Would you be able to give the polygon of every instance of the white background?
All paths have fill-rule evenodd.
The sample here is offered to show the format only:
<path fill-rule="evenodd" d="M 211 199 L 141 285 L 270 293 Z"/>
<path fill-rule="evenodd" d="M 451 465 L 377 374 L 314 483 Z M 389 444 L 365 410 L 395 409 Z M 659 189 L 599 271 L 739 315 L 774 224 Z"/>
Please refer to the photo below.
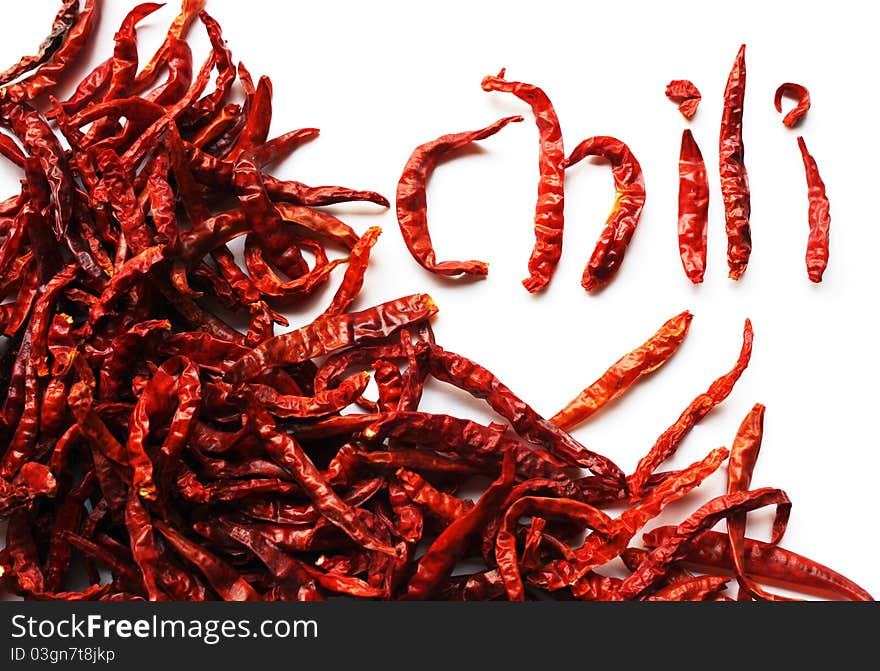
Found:
<path fill-rule="evenodd" d="M 668 318 L 686 308 L 695 314 L 689 337 L 671 362 L 573 434 L 593 449 L 609 456 L 628 472 L 690 400 L 733 364 L 739 350 L 743 318 L 751 317 L 756 332 L 753 361 L 729 398 L 694 429 L 664 468 L 688 465 L 719 445 L 729 446 L 740 421 L 755 401 L 767 405 L 765 440 L 752 485 L 785 488 L 795 505 L 784 546 L 831 566 L 879 596 L 877 505 L 880 452 L 877 435 L 877 260 L 880 238 L 877 222 L 876 39 L 858 3 L 689 3 L 566 3 L 560 2 L 328 3 L 210 0 L 206 8 L 219 20 L 234 55 L 256 75 L 269 74 L 275 87 L 273 135 L 303 126 L 318 126 L 322 136 L 273 169 L 281 177 L 378 190 L 392 200 L 400 172 L 413 147 L 448 132 L 480 128 L 502 116 L 520 113 L 527 118 L 439 167 L 429 185 L 429 221 L 439 260 L 476 258 L 490 262 L 489 277 L 477 282 L 440 280 L 419 267 L 405 249 L 393 213 L 366 203 L 331 208 L 360 231 L 377 224 L 383 227 L 358 308 L 416 291 L 428 291 L 441 307 L 434 323 L 439 344 L 483 363 L 540 412 L 550 416 L 628 350 L 642 343 Z M 613 135 L 629 144 L 644 169 L 648 198 L 641 221 L 618 276 L 601 295 L 586 295 L 579 278 L 614 199 L 610 169 L 602 162 L 586 160 L 567 173 L 564 250 L 558 271 L 546 292 L 530 296 L 520 284 L 534 240 L 532 222 L 537 176 L 537 136 L 530 110 L 511 94 L 482 92 L 479 81 L 506 65 L 509 78 L 541 85 L 556 105 L 568 151 L 588 135 Z M 728 281 L 723 211 L 717 179 L 717 148 L 722 91 L 739 44 L 748 43 L 744 141 L 752 195 L 753 254 L 740 282 Z M 670 79 L 691 79 L 704 96 L 691 127 L 706 160 L 711 186 L 708 263 L 705 284 L 693 287 L 685 277 L 678 256 L 676 231 L 679 142 L 686 122 L 663 92 Z M 807 202 L 803 168 L 795 138 L 802 133 L 827 185 L 832 215 L 830 263 L 821 286 L 806 278 Z M 32 51 L 45 33 L 58 3 L 16 3 L 15 18 L 0 24 L 0 66 Z M 797 130 L 785 129 L 773 107 L 773 92 L 784 81 L 803 83 L 812 93 L 813 107 Z M 492 414 L 460 393 L 432 385 L 424 407 L 488 420 Z M 87 62 L 92 66 L 110 54 L 113 34 L 131 3 L 108 1 Z M 660 519 L 672 524 L 725 488 L 724 469 Z M 178 8 L 173 3 L 144 22 L 139 37 L 144 57 L 153 52 Z M 291 320 L 297 326 L 324 308 L 341 276 L 341 268 L 325 292 Z M 196 22 L 191 35 L 197 67 L 208 52 L 202 26 Z M 766 539 L 770 512 L 752 514 L 751 534 Z M 4 166 L 0 177 L 7 193 L 16 191 L 17 171 Z"/>

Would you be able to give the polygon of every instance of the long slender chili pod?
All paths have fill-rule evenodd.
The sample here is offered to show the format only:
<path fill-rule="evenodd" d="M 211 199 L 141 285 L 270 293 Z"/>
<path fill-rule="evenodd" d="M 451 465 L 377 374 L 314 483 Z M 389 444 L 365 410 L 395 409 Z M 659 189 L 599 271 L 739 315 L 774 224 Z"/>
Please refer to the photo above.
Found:
<path fill-rule="evenodd" d="M 695 284 L 703 282 L 706 264 L 709 192 L 707 174 L 702 155 L 690 129 L 684 129 L 682 136 L 679 164 L 678 235 L 680 258 L 687 277 Z"/>
<path fill-rule="evenodd" d="M 797 140 L 804 165 L 808 190 L 809 210 L 808 209 L 809 234 L 806 253 L 806 263 L 808 276 L 811 281 L 819 283 L 827 266 L 829 257 L 829 231 L 831 222 L 829 204 L 824 183 L 819 173 L 816 161 L 808 151 L 803 137 L 798 136 Z"/>
<path fill-rule="evenodd" d="M 598 136 L 584 139 L 573 151 L 566 161 L 566 169 L 588 156 L 600 156 L 611 163 L 616 192 L 615 202 L 600 237 L 582 276 L 582 286 L 588 291 L 601 288 L 607 285 L 618 271 L 623 261 L 627 247 L 636 229 L 645 202 L 646 194 L 641 166 L 627 145 L 618 139 L 607 136 Z"/>
<path fill-rule="evenodd" d="M 530 84 L 505 80 L 505 68 L 496 76 L 487 76 L 482 81 L 482 90 L 508 92 L 516 96 L 531 106 L 540 134 L 539 168 L 540 176 L 534 222 L 536 241 L 529 260 L 529 277 L 522 283 L 530 293 L 535 293 L 545 288 L 552 278 L 561 255 L 564 218 L 564 189 L 565 157 L 561 130 L 558 118 L 551 102 L 542 89 Z"/>
<path fill-rule="evenodd" d="M 745 45 L 742 45 L 737 55 L 724 92 L 724 104 L 721 125 L 719 147 L 719 166 L 722 197 L 724 202 L 728 245 L 729 278 L 738 280 L 746 269 L 751 251 L 751 234 L 749 221 L 751 208 L 748 177 L 744 161 L 744 147 L 742 133 L 743 111 L 746 82 Z"/>
<path fill-rule="evenodd" d="M 421 145 L 413 151 L 405 166 L 397 187 L 397 217 L 401 232 L 407 247 L 415 260 L 426 269 L 437 274 L 453 276 L 465 275 L 484 276 L 488 274 L 488 264 L 481 261 L 451 261 L 437 262 L 427 222 L 426 184 L 439 159 L 448 153 L 494 135 L 509 123 L 524 121 L 520 115 L 501 119 L 483 129 L 444 135 L 430 142 Z"/>

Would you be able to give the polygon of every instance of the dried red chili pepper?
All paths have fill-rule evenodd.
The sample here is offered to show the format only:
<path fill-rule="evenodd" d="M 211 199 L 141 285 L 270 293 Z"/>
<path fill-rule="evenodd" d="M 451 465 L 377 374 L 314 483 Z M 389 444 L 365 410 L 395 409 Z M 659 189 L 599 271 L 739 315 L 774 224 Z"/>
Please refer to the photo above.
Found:
<path fill-rule="evenodd" d="M 777 112 L 782 113 L 782 100 L 784 96 L 795 97 L 798 101 L 795 107 L 788 112 L 784 117 L 782 121 L 785 126 L 791 128 L 798 124 L 803 117 L 805 117 L 811 105 L 809 91 L 803 86 L 799 84 L 786 82 L 780 85 L 777 89 L 774 95 L 774 105 Z"/>
<path fill-rule="evenodd" d="M 634 473 L 626 478 L 633 502 L 638 499 L 649 476 L 661 463 L 675 452 L 681 441 L 693 427 L 713 408 L 724 400 L 732 392 L 733 387 L 748 365 L 751 356 L 753 337 L 751 322 L 747 319 L 744 327 L 742 348 L 735 365 L 729 372 L 715 380 L 709 387 L 707 391 L 694 399 L 675 422 L 659 437 L 648 453 L 639 462 Z"/>
<path fill-rule="evenodd" d="M 678 237 L 680 256 L 687 277 L 695 284 L 702 283 L 706 265 L 709 189 L 706 171 L 701 152 L 689 128 L 684 129 L 682 136 L 679 164 L 678 227 Z"/>
<path fill-rule="evenodd" d="M 687 335 L 693 315 L 688 311 L 684 311 L 667 321 L 649 340 L 617 361 L 598 379 L 585 389 L 574 399 L 552 417 L 550 421 L 563 429 L 570 429 L 589 418 L 610 402 L 624 393 L 643 376 L 651 373 L 668 361 L 677 350 Z"/>
<path fill-rule="evenodd" d="M 744 544 L 743 567 L 749 577 L 774 585 L 823 598 L 874 601 L 873 596 L 844 576 L 819 563 L 773 544 L 746 538 Z M 693 541 L 682 561 L 698 570 L 716 570 L 733 571 L 728 533 L 705 531 Z M 643 535 L 643 542 L 650 547 L 655 547 L 664 543 L 676 533 L 676 527 L 666 526 L 653 529 Z"/>
<path fill-rule="evenodd" d="M 808 216 L 810 229 L 807 246 L 806 257 L 806 263 L 809 280 L 817 283 L 822 281 L 823 274 L 827 266 L 829 255 L 829 237 L 830 221 L 829 202 L 826 194 L 825 185 L 819 173 L 815 159 L 808 151 L 803 139 L 800 135 L 797 139 L 804 165 L 808 190 L 809 210 Z"/>
<path fill-rule="evenodd" d="M 678 104 L 678 108 L 682 115 L 688 120 L 692 119 L 696 112 L 701 99 L 701 95 L 698 89 L 693 83 L 688 80 L 672 80 L 666 87 L 665 95 L 672 101 Z"/>
<path fill-rule="evenodd" d="M 504 118 L 482 129 L 444 135 L 415 149 L 407 161 L 397 187 L 397 218 L 404 241 L 414 259 L 427 270 L 439 274 L 453 276 L 463 275 L 485 276 L 488 272 L 488 264 L 480 261 L 454 261 L 436 262 L 435 254 L 427 224 L 426 184 L 438 161 L 446 154 L 493 135 L 512 122 L 519 122 L 524 119 L 520 116 Z"/>
<path fill-rule="evenodd" d="M 722 197 L 725 209 L 725 227 L 728 239 L 728 255 L 729 275 L 731 279 L 738 280 L 746 269 L 751 251 L 750 212 L 750 195 L 747 172 L 745 167 L 742 125 L 746 80 L 745 45 L 742 45 L 735 60 L 724 91 L 724 101 L 719 144 L 719 167 Z"/>
<path fill-rule="evenodd" d="M 583 273 L 582 286 L 588 291 L 601 288 L 607 285 L 618 271 L 623 261 L 626 250 L 636 229 L 646 197 L 644 181 L 640 165 L 626 144 L 615 138 L 606 136 L 597 136 L 583 140 L 572 152 L 563 165 L 568 169 L 588 156 L 600 156 L 611 163 L 616 192 L 615 201 L 602 233 Z"/>
<path fill-rule="evenodd" d="M 505 80 L 505 68 L 496 75 L 483 78 L 481 85 L 484 91 L 498 91 L 511 93 L 530 105 L 538 127 L 540 139 L 539 163 L 540 177 L 534 221 L 536 242 L 529 260 L 529 277 L 522 282 L 530 293 L 541 291 L 551 280 L 561 255 L 564 218 L 564 192 L 565 158 L 563 141 L 559 121 L 550 99 L 539 87 L 525 83 Z"/>

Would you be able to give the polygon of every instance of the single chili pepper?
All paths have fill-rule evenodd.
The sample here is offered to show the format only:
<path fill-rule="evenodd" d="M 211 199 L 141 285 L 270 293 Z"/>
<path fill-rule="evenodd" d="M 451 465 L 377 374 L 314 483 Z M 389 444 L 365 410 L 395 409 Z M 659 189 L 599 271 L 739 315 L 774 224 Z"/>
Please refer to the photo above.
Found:
<path fill-rule="evenodd" d="M 515 472 L 513 456 L 508 452 L 504 457 L 501 475 L 487 489 L 469 512 L 448 526 L 432 544 L 421 558 L 414 574 L 408 585 L 406 593 L 402 598 L 407 600 L 426 599 L 431 598 L 440 585 L 449 577 L 456 561 L 465 550 L 469 540 L 488 519 L 495 516 L 513 486 Z"/>
<path fill-rule="evenodd" d="M 146 510 L 142 505 L 136 489 L 132 488 L 129 493 L 126 509 L 126 527 L 128 528 L 131 541 L 131 551 L 133 559 L 141 570 L 148 597 L 152 601 L 164 600 L 164 595 L 158 585 L 157 574 L 158 570 L 159 554 L 153 533 L 150 517 Z"/>
<path fill-rule="evenodd" d="M 682 133 L 681 149 L 679 162 L 678 235 L 680 257 L 687 277 L 695 284 L 702 283 L 706 265 L 709 189 L 705 165 L 699 148 L 689 128 Z"/>
<path fill-rule="evenodd" d="M 803 139 L 800 135 L 797 139 L 805 169 L 808 190 L 809 210 L 808 216 L 810 229 L 806 254 L 806 262 L 809 279 L 816 283 L 821 282 L 823 274 L 827 266 L 829 255 L 829 237 L 830 221 L 829 202 L 826 194 L 825 185 L 819 173 L 815 159 L 808 151 Z"/>
<path fill-rule="evenodd" d="M 780 85 L 777 89 L 774 95 L 774 105 L 777 112 L 782 113 L 782 100 L 784 96 L 795 97 L 798 101 L 795 107 L 788 112 L 784 117 L 782 121 L 785 126 L 791 128 L 798 124 L 803 117 L 805 117 L 811 105 L 810 96 L 808 89 L 800 84 L 786 82 Z"/>
<path fill-rule="evenodd" d="M 665 95 L 672 101 L 678 104 L 678 108 L 682 115 L 688 120 L 692 119 L 696 112 L 701 99 L 701 95 L 698 89 L 693 83 L 688 80 L 672 80 L 666 87 Z"/>
<path fill-rule="evenodd" d="M 551 102 L 542 89 L 533 85 L 505 80 L 505 68 L 496 76 L 486 76 L 481 85 L 484 91 L 498 91 L 511 93 L 530 105 L 538 126 L 540 138 L 539 166 L 540 176 L 534 222 L 536 242 L 529 260 L 529 277 L 522 282 L 530 293 L 536 293 L 546 287 L 553 275 L 561 255 L 564 218 L 564 192 L 565 158 L 563 142 L 559 121 Z"/>
<path fill-rule="evenodd" d="M 751 207 L 747 172 L 745 167 L 742 131 L 742 121 L 746 82 L 745 45 L 741 45 L 725 87 L 719 146 L 719 167 L 722 197 L 725 209 L 725 227 L 728 239 L 728 255 L 729 275 L 731 279 L 738 280 L 746 269 L 751 251 L 751 235 L 749 222 Z"/>
<path fill-rule="evenodd" d="M 760 451 L 763 435 L 763 426 L 765 407 L 760 404 L 756 404 L 742 422 L 734 439 L 728 464 L 728 494 L 749 489 L 754 468 Z M 743 561 L 747 513 L 737 513 L 727 518 L 727 526 L 735 575 L 741 591 L 741 599 L 776 600 L 782 599 L 764 591 L 746 576 L 743 565 Z"/>
<path fill-rule="evenodd" d="M 449 261 L 437 263 L 427 224 L 426 184 L 438 161 L 447 154 L 493 135 L 510 123 L 523 121 L 523 116 L 505 117 L 483 129 L 444 135 L 415 149 L 407 161 L 397 187 L 397 218 L 404 241 L 414 259 L 427 270 L 439 274 L 453 276 L 464 275 L 485 276 L 488 272 L 488 264 L 480 261 Z"/>
<path fill-rule="evenodd" d="M 317 417 L 340 411 L 352 403 L 365 390 L 370 378 L 369 373 L 363 373 L 351 377 L 345 380 L 337 387 L 331 390 L 320 391 L 313 397 L 284 395 L 277 392 L 274 388 L 260 384 L 249 384 L 247 393 L 252 394 L 255 399 L 265 406 L 270 413 L 278 417 Z"/>
<path fill-rule="evenodd" d="M 615 138 L 606 136 L 598 136 L 584 139 L 563 163 L 566 169 L 576 164 L 588 156 L 601 156 L 611 163 L 616 192 L 615 202 L 598 242 L 583 273 L 582 286 L 588 291 L 601 288 L 607 285 L 618 271 L 623 261 L 626 250 L 636 229 L 646 197 L 644 181 L 640 165 L 626 144 Z"/>
<path fill-rule="evenodd" d="M 753 337 L 751 322 L 747 319 L 745 323 L 742 348 L 734 366 L 729 372 L 715 380 L 706 391 L 695 398 L 679 417 L 657 440 L 648 453 L 639 462 L 634 473 L 626 478 L 633 502 L 638 500 L 648 476 L 664 461 L 675 452 L 679 444 L 695 425 L 730 394 L 735 384 L 748 365 L 751 356 Z"/>
<path fill-rule="evenodd" d="M 616 361 L 602 376 L 589 386 L 549 420 L 562 429 L 570 429 L 589 418 L 608 403 L 624 393 L 643 376 L 651 373 L 668 361 L 684 340 L 688 332 L 693 315 L 688 311 L 684 311 L 669 320 L 645 343 Z"/>
<path fill-rule="evenodd" d="M 183 0 L 180 13 L 174 19 L 163 42 L 155 53 L 136 76 L 133 83 L 133 91 L 143 91 L 154 82 L 155 78 L 163 65 L 167 64 L 171 58 L 170 54 L 173 50 L 173 43 L 183 39 L 204 5 L 204 0 Z"/>
<path fill-rule="evenodd" d="M 846 577 L 819 563 L 773 544 L 746 538 L 744 544 L 743 566 L 747 576 L 771 584 L 824 598 L 874 601 L 873 597 Z M 682 561 L 698 570 L 733 570 L 728 533 L 706 531 L 696 538 Z M 664 543 L 676 533 L 676 526 L 662 526 L 643 534 L 643 542 L 650 547 L 655 547 Z"/>

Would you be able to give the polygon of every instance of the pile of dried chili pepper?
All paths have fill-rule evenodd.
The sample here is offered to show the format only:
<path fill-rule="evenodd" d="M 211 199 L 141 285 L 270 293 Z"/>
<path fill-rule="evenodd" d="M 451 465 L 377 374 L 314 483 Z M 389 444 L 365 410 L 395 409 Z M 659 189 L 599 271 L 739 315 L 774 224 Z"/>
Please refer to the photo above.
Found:
<path fill-rule="evenodd" d="M 734 579 L 744 598 L 773 598 L 760 584 L 781 584 L 805 594 L 841 599 L 872 598 L 849 579 L 780 546 L 791 505 L 781 489 L 749 487 L 761 437 L 762 406 L 749 415 L 733 443 L 680 470 L 658 471 L 696 423 L 727 396 L 748 364 L 753 336 L 747 322 L 739 359 L 685 410 L 631 473 L 574 439 L 565 429 L 585 420 L 671 358 L 687 334 L 692 315 L 683 312 L 613 366 L 551 420 L 546 420 L 486 368 L 435 343 L 430 320 L 439 308 L 425 293 L 400 297 L 366 309 L 352 310 L 380 232 L 376 226 L 359 235 L 320 206 L 357 199 L 388 205 L 378 193 L 277 179 L 265 167 L 317 133 L 309 127 L 269 139 L 272 84 L 235 65 L 216 21 L 194 0 L 185 0 L 160 49 L 144 67 L 137 62 L 137 26 L 159 5 L 139 4 L 116 33 L 113 51 L 64 101 L 51 97 L 92 31 L 96 2 L 65 2 L 40 52 L 3 73 L 2 108 L 0 152 L 22 170 L 21 191 L 0 203 L 3 350 L 0 365 L 0 518 L 8 523 L 0 558 L 0 577 L 6 589 L 30 600 L 319 600 L 338 595 L 370 599 L 574 599 L 727 600 L 723 588 Z M 642 547 L 636 538 L 656 516 L 722 467 L 729 454 L 729 492 L 704 504 L 677 526 L 650 530 Z M 487 424 L 419 408 L 429 377 L 483 400 L 504 421 Z M 340 275 L 335 295 L 318 319 L 276 335 L 282 314 Z M 746 514 L 765 505 L 777 508 L 769 543 L 745 538 Z M 209 60 L 195 68 L 185 36 L 200 25 L 213 45 Z M 470 267 L 443 266 L 423 252 L 424 265 L 462 273 Z M 482 561 L 481 570 L 456 573 L 464 559 Z M 626 573 L 611 575 L 605 565 L 620 557 Z M 328 246 L 345 249 L 347 256 L 330 260 Z M 243 259 L 228 245 L 243 237 Z M 235 85 L 245 93 L 242 104 L 231 102 Z M 728 519 L 727 535 L 711 528 Z M 377 398 L 364 396 L 371 379 Z"/>

